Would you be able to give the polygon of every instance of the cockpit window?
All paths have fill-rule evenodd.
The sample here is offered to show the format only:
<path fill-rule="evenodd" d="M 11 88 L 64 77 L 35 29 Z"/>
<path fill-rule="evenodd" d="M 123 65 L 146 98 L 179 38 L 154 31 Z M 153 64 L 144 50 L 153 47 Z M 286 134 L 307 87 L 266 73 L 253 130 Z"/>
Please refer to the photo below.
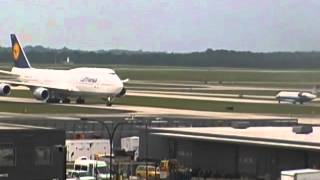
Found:
<path fill-rule="evenodd" d="M 116 75 L 116 73 L 110 73 L 108 74 L 115 75 Z"/>

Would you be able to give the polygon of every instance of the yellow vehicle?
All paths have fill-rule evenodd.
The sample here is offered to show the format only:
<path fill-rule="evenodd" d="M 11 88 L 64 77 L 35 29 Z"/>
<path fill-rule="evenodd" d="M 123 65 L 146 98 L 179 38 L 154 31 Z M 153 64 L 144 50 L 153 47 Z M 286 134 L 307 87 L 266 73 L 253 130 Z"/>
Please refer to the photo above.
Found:
<path fill-rule="evenodd" d="M 178 161 L 175 159 L 172 159 L 168 160 L 162 160 L 160 163 L 160 179 L 164 179 L 168 178 L 170 173 L 170 169 L 173 170 L 178 170 Z"/>
<path fill-rule="evenodd" d="M 136 176 L 140 179 L 142 178 L 146 178 L 148 173 L 148 177 L 154 178 L 158 178 L 160 175 L 159 169 L 154 166 L 150 165 L 149 164 L 147 169 L 146 167 L 148 166 L 144 165 L 138 165 L 136 169 Z"/>
<path fill-rule="evenodd" d="M 169 175 L 169 160 L 162 160 L 160 164 L 160 179 L 164 179 L 168 177 Z"/>

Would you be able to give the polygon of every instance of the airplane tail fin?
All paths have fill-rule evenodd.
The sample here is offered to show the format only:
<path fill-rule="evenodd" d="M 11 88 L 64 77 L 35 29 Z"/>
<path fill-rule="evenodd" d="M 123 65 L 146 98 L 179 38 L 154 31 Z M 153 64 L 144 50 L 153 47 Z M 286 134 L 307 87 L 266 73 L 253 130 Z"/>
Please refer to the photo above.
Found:
<path fill-rule="evenodd" d="M 30 64 L 21 45 L 19 42 L 19 41 L 15 34 L 11 34 L 12 51 L 12 55 L 14 63 L 14 66 L 20 68 L 31 68 Z"/>
<path fill-rule="evenodd" d="M 316 86 L 314 86 L 311 92 L 313 92 L 311 93 L 316 95 L 318 93 L 319 87 L 317 84 Z"/>

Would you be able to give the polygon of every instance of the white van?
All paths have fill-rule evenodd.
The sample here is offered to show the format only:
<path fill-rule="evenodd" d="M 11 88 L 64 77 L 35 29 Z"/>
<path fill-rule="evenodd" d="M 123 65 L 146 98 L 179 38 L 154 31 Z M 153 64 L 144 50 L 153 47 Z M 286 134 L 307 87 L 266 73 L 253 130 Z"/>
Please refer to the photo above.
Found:
<path fill-rule="evenodd" d="M 95 177 L 96 177 L 99 179 L 110 179 L 109 166 L 107 166 L 106 162 L 103 161 L 91 160 L 89 158 L 85 157 L 81 157 L 77 159 L 74 164 L 74 170 L 79 170 L 88 172 L 89 175 Z"/>
<path fill-rule="evenodd" d="M 95 180 L 95 177 L 88 175 L 90 174 L 86 171 L 76 170 L 67 170 L 67 179 L 65 180 Z"/>

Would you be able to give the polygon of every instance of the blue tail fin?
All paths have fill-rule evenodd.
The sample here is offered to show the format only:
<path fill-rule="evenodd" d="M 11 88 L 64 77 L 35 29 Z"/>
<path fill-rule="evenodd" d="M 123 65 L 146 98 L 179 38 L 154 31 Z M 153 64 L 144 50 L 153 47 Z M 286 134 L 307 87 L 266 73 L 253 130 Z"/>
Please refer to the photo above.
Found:
<path fill-rule="evenodd" d="M 20 68 L 31 68 L 31 67 L 23 49 L 17 38 L 15 34 L 11 34 L 12 51 L 12 55 L 14 63 L 14 66 Z"/>

